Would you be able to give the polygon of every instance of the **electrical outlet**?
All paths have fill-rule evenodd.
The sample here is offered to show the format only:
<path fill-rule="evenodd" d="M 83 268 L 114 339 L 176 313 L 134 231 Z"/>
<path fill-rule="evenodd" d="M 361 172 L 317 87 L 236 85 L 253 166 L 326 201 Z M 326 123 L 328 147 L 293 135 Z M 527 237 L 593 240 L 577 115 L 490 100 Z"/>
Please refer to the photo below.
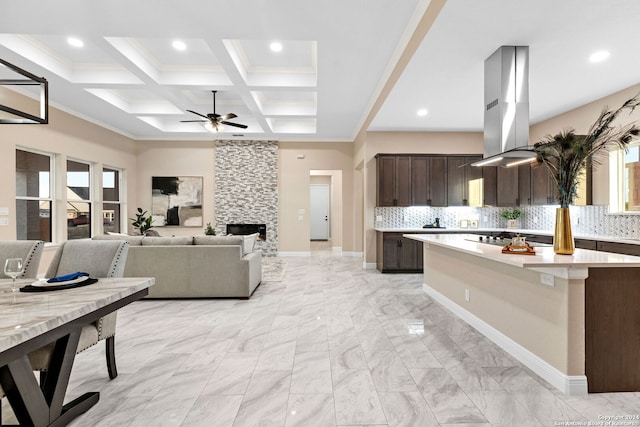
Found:
<path fill-rule="evenodd" d="M 470 293 L 469 289 L 465 289 L 465 300 L 466 302 L 470 302 Z"/>
<path fill-rule="evenodd" d="M 533 218 L 533 223 L 536 224 L 538 223 L 538 218 L 536 217 Z"/>
<path fill-rule="evenodd" d="M 541 283 L 542 284 L 554 287 L 555 283 L 555 279 L 553 275 L 544 273 L 541 273 L 540 279 Z"/>
<path fill-rule="evenodd" d="M 9 225 L 9 221 L 8 218 L 0 218 L 0 226 L 7 226 Z"/>
<path fill-rule="evenodd" d="M 382 222 L 383 220 L 383 216 L 381 215 L 377 215 L 375 221 L 378 222 Z"/>

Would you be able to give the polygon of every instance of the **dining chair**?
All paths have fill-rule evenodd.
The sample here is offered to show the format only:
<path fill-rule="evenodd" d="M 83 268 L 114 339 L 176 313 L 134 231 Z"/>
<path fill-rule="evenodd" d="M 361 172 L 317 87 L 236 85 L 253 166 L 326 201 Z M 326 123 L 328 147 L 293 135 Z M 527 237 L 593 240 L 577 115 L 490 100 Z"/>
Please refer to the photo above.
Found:
<path fill-rule="evenodd" d="M 23 258 L 24 271 L 20 277 L 23 278 L 36 278 L 44 246 L 44 242 L 40 240 L 21 240 L 19 241 L 0 241 L 0 269 L 5 263 L 6 259 L 13 258 Z M 8 278 L 2 269 L 0 272 L 0 278 Z"/>
<path fill-rule="evenodd" d="M 40 240 L 21 240 L 19 241 L 0 241 L 0 267 L 4 266 L 6 259 L 13 258 L 23 258 L 24 272 L 18 277 L 25 278 L 36 278 L 44 246 L 44 242 Z M 4 268 L 0 272 L 0 278 L 9 278 L 4 273 Z M 0 385 L 0 398 L 4 397 L 5 393 Z M 0 411 L 0 425 L 2 425 L 2 416 Z"/>
<path fill-rule="evenodd" d="M 54 277 L 79 272 L 87 273 L 93 278 L 114 278 L 123 276 L 129 245 L 127 241 L 113 240 L 70 240 L 60 245 L 47 270 L 46 277 Z M 79 353 L 103 340 L 106 344 L 106 359 L 109 377 L 113 380 L 117 375 L 115 356 L 116 311 L 105 316 L 82 328 L 76 353 Z M 53 349 L 53 343 L 30 354 L 29 357 L 34 370 L 41 371 L 41 379 L 45 377 L 42 372 L 46 372 Z M 92 286 L 100 286 L 99 282 Z"/>

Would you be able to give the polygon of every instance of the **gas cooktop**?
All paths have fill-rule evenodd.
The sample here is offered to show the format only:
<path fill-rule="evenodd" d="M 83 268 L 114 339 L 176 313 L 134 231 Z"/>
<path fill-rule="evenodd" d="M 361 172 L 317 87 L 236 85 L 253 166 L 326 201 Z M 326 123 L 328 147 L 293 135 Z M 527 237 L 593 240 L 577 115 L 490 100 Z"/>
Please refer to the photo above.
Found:
<path fill-rule="evenodd" d="M 505 246 L 511 242 L 511 238 L 496 236 L 478 236 L 474 238 L 468 238 L 464 240 L 480 243 L 488 244 L 498 246 Z M 534 242 L 527 241 L 528 244 L 533 247 L 548 247 L 553 245 L 544 243 Z"/>

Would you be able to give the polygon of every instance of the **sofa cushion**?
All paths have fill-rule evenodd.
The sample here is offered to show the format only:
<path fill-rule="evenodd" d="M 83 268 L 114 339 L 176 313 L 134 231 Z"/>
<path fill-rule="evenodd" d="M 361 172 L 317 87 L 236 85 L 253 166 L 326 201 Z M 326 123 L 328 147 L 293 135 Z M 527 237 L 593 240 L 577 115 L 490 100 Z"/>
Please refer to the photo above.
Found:
<path fill-rule="evenodd" d="M 243 236 L 210 236 L 207 235 L 203 236 L 194 236 L 194 245 L 236 245 L 241 247 L 242 251 L 241 256 L 244 256 L 245 253 L 243 249 L 244 243 Z"/>
<path fill-rule="evenodd" d="M 163 237 L 162 237 L 146 236 L 142 239 L 142 246 L 180 245 L 193 245 L 193 238 L 190 236 Z"/>
<path fill-rule="evenodd" d="M 92 238 L 94 240 L 123 240 L 128 242 L 130 246 L 140 246 L 143 238 L 143 236 L 132 236 L 121 234 L 115 234 L 111 235 L 97 235 Z"/>

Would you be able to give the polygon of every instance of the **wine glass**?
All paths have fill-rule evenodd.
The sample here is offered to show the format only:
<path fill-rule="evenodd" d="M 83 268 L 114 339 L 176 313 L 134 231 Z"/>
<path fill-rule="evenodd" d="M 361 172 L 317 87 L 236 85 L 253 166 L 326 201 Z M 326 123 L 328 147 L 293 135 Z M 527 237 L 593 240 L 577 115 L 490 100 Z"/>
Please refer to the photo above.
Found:
<path fill-rule="evenodd" d="M 4 267 L 4 274 L 12 278 L 12 285 L 11 292 L 17 292 L 18 290 L 15 283 L 16 282 L 16 278 L 24 272 L 24 267 L 22 258 L 7 258 Z"/>

